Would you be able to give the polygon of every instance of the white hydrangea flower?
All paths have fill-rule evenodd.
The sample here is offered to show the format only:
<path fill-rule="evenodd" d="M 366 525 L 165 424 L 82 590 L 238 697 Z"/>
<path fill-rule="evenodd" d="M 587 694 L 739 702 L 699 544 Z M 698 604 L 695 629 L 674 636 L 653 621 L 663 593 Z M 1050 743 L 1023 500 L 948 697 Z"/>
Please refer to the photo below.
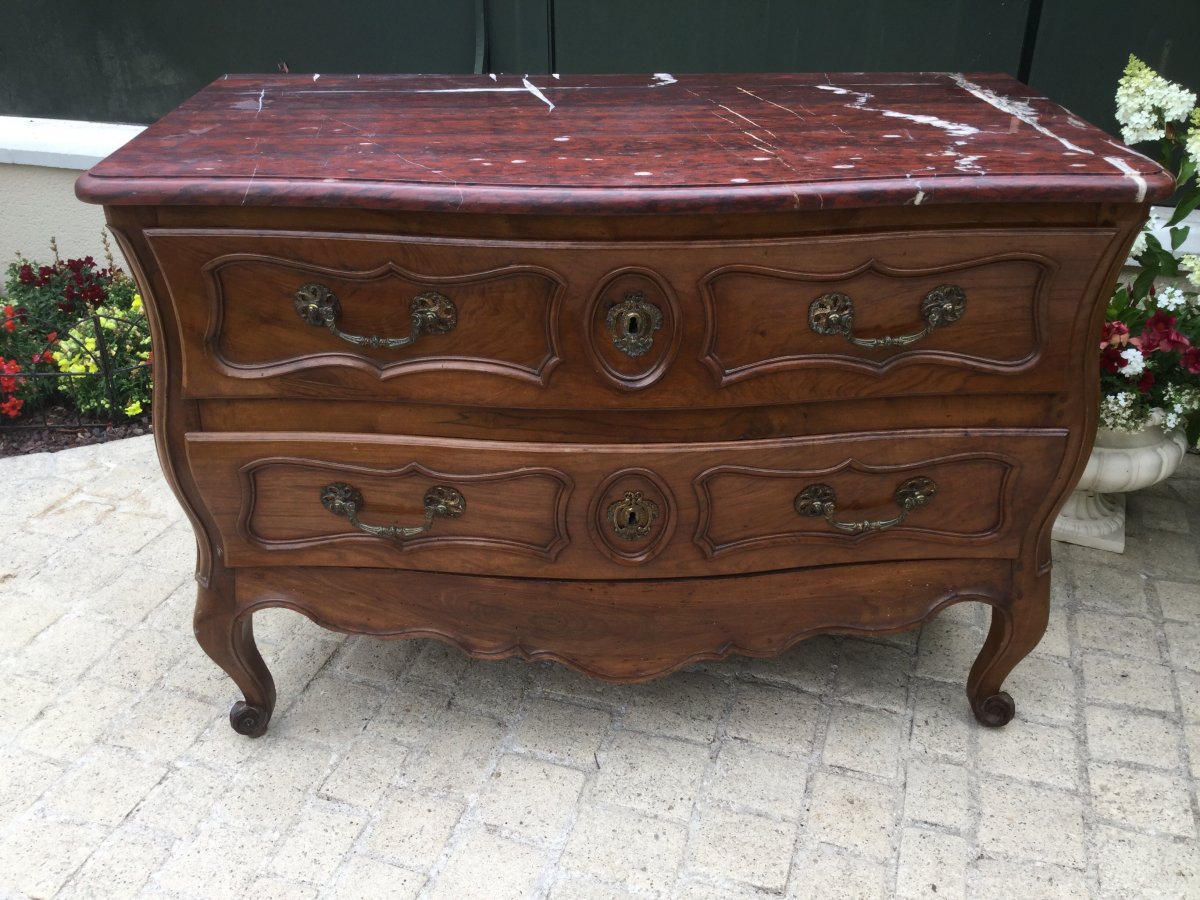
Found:
<path fill-rule="evenodd" d="M 1163 78 L 1132 54 L 1117 87 L 1116 99 L 1116 118 L 1122 126 L 1122 138 L 1129 144 L 1157 140 L 1165 137 L 1165 123 L 1170 122 L 1183 122 L 1196 106 L 1196 94 Z"/>
<path fill-rule="evenodd" d="M 1122 351 L 1120 355 L 1125 361 L 1125 365 L 1121 371 L 1127 377 L 1132 378 L 1141 375 L 1145 368 L 1145 363 L 1144 356 L 1138 348 L 1134 347 L 1129 347 Z"/>
<path fill-rule="evenodd" d="M 1172 312 L 1176 312 L 1187 307 L 1189 300 L 1182 290 L 1172 285 L 1158 290 L 1155 297 L 1155 305 L 1161 309 Z"/>
<path fill-rule="evenodd" d="M 1186 272 L 1189 281 L 1195 286 L 1200 288 L 1200 255 L 1192 254 L 1186 254 L 1181 257 L 1179 262 L 1180 268 Z"/>
<path fill-rule="evenodd" d="M 1135 258 L 1139 256 L 1147 250 L 1147 230 L 1144 228 L 1138 235 L 1130 249 L 1129 256 Z"/>
<path fill-rule="evenodd" d="M 1200 166 L 1200 107 L 1192 111 L 1190 119 L 1191 128 L 1185 140 L 1185 149 L 1187 153 L 1198 166 Z"/>

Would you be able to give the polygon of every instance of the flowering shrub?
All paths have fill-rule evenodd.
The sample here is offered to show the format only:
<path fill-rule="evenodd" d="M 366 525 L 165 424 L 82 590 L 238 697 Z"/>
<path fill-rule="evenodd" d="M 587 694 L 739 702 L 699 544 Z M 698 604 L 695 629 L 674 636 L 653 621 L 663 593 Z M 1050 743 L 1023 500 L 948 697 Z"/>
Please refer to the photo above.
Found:
<path fill-rule="evenodd" d="M 1164 247 L 1154 234 L 1163 224 L 1152 216 L 1130 250 L 1142 269 L 1133 281 L 1117 285 L 1109 305 L 1100 344 L 1101 398 L 1100 422 L 1104 427 L 1133 433 L 1154 422 L 1169 428 L 1184 426 L 1192 443 L 1200 436 L 1200 317 L 1200 255 L 1175 256 L 1190 232 L 1182 220 L 1200 204 L 1200 185 L 1196 178 L 1200 155 L 1200 114 L 1195 93 L 1164 79 L 1132 55 L 1116 93 L 1117 115 L 1126 143 L 1158 141 L 1161 164 L 1175 173 L 1179 201 L 1168 223 L 1171 248 Z"/>
<path fill-rule="evenodd" d="M 149 406 L 150 388 L 149 366 L 150 358 L 149 330 L 141 300 L 131 279 L 111 264 L 100 268 L 92 257 L 62 260 L 52 239 L 55 258 L 53 265 L 40 265 L 21 258 L 8 266 L 4 297 L 0 303 L 0 419 L 14 419 L 59 397 L 71 402 L 80 412 L 108 419 L 138 416 Z"/>

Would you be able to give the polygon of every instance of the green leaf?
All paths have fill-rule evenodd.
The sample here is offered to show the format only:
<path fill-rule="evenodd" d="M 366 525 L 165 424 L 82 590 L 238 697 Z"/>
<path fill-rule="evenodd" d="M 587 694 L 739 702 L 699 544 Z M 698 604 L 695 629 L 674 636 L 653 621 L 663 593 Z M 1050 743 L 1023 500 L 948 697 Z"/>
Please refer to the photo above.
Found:
<path fill-rule="evenodd" d="M 1171 246 L 1173 251 L 1178 249 L 1186 240 L 1190 231 L 1190 226 L 1178 226 L 1170 228 Z"/>
<path fill-rule="evenodd" d="M 1176 225 L 1200 205 L 1200 189 L 1196 189 L 1192 191 L 1180 201 L 1167 225 L 1172 226 Z"/>
<path fill-rule="evenodd" d="M 1148 292 L 1158 274 L 1154 268 L 1148 267 L 1141 272 L 1135 280 L 1131 292 L 1133 297 L 1139 299 L 1144 298 Z"/>

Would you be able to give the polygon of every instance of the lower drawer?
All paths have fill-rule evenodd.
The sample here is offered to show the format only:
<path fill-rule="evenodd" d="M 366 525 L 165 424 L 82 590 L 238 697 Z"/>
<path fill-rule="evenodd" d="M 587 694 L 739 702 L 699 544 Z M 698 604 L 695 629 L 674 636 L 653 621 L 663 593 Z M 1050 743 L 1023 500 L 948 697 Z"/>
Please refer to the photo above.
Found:
<path fill-rule="evenodd" d="M 1063 431 L 980 430 L 872 433 L 708 444 L 601 445 L 494 442 L 358 435 L 192 433 L 187 436 L 188 460 L 204 502 L 216 524 L 227 566 L 352 566 L 552 578 L 675 578 L 898 559 L 1016 556 L 1026 529 L 1048 515 L 1048 491 L 1058 472 L 1066 443 Z"/>

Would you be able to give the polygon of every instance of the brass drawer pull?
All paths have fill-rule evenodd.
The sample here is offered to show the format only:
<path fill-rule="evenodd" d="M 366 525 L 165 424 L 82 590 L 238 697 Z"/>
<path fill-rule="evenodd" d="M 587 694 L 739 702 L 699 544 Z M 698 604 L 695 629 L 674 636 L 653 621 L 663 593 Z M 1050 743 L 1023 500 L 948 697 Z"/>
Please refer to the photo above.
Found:
<path fill-rule="evenodd" d="M 358 489 L 346 483 L 334 483 L 323 487 L 320 502 L 333 514 L 347 517 L 355 528 L 370 535 L 393 538 L 410 538 L 430 531 L 435 517 L 457 518 L 465 511 L 466 502 L 462 494 L 455 488 L 443 485 L 433 486 L 426 491 L 424 498 L 425 517 L 422 525 L 405 527 L 393 525 L 369 525 L 359 521 L 358 514 L 364 504 L 363 494 Z"/>
<path fill-rule="evenodd" d="M 917 477 L 905 481 L 897 488 L 893 500 L 901 508 L 898 516 L 884 520 L 838 521 L 833 518 L 836 512 L 836 497 L 832 487 L 825 483 L 814 484 L 804 489 L 795 499 L 794 506 L 799 515 L 811 517 L 823 517 L 832 527 L 847 533 L 856 534 L 886 530 L 903 522 L 911 512 L 930 501 L 937 491 L 936 483 L 928 477 Z"/>
<path fill-rule="evenodd" d="M 809 323 L 811 330 L 820 335 L 842 335 L 849 342 L 857 346 L 870 348 L 909 345 L 927 337 L 938 327 L 951 324 L 964 314 L 966 298 L 963 289 L 956 285 L 946 284 L 931 290 L 922 301 L 920 308 L 921 319 L 927 324 L 924 329 L 916 333 L 894 337 L 860 338 L 853 336 L 853 301 L 847 294 L 835 292 L 821 295 L 811 303 L 809 311 Z"/>
<path fill-rule="evenodd" d="M 646 537 L 649 533 L 654 521 L 660 515 L 657 503 L 643 497 L 642 491 L 627 491 L 622 498 L 610 504 L 607 509 L 607 518 L 618 536 L 629 541 L 635 541 Z"/>
<path fill-rule="evenodd" d="M 443 294 L 433 291 L 416 295 L 410 303 L 411 317 L 411 331 L 408 336 L 393 338 L 349 334 L 340 330 L 337 323 L 341 313 L 340 303 L 332 290 L 318 283 L 307 283 L 295 293 L 294 306 L 299 316 L 308 324 L 326 328 L 337 337 L 352 344 L 377 348 L 398 348 L 410 346 L 423 334 L 444 334 L 453 330 L 457 322 L 456 304 Z"/>

